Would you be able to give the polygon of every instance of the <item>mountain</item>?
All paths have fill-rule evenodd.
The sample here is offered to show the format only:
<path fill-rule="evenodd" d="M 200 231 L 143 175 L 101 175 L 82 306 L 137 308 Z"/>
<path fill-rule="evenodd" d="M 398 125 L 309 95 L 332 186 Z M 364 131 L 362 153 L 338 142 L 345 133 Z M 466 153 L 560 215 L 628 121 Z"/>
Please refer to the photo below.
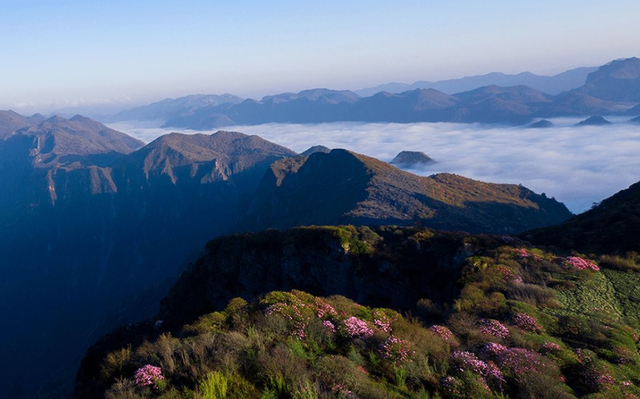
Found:
<path fill-rule="evenodd" d="M 580 122 L 575 125 L 576 126 L 600 126 L 609 125 L 612 123 L 607 120 L 601 116 L 592 116 Z"/>
<path fill-rule="evenodd" d="M 55 116 L 45 120 L 35 126 L 26 127 L 15 132 L 16 135 L 33 137 L 36 141 L 30 155 L 34 156 L 34 165 L 38 167 L 49 167 L 55 165 L 67 165 L 74 162 L 90 164 L 108 163 L 123 154 L 127 154 L 143 146 L 143 142 L 109 128 L 100 123 L 79 115 L 68 120 L 59 116 Z"/>
<path fill-rule="evenodd" d="M 31 369 L 43 382 L 55 379 L 68 384 L 78 359 L 89 343 L 116 325 L 129 323 L 154 313 L 158 302 L 189 261 L 196 259 L 207 241 L 220 235 L 273 227 L 294 227 L 310 223 L 321 224 L 348 222 L 377 225 L 390 222 L 401 225 L 420 223 L 439 228 L 474 231 L 516 232 L 560 222 L 571 215 L 563 205 L 518 186 L 487 184 L 451 175 L 440 175 L 424 178 L 409 174 L 383 162 L 343 150 L 319 151 L 306 157 L 255 136 L 223 131 L 210 135 L 167 134 L 146 145 L 85 117 L 69 118 L 53 117 L 18 130 L 0 142 L 0 268 L 6 277 L 0 299 L 0 358 L 16 360 L 0 366 L 0 385 L 19 384 L 26 389 L 36 386 L 22 370 Z"/>
<path fill-rule="evenodd" d="M 379 160 L 344 150 L 332 150 L 329 154 L 315 153 L 310 156 L 286 159 L 276 162 L 271 166 L 251 202 L 243 222 L 253 230 L 271 227 L 284 228 L 300 225 L 345 224 L 371 225 L 392 224 L 405 225 L 419 223 L 435 228 L 476 232 L 510 233 L 521 231 L 532 225 L 548 225 L 558 223 L 571 215 L 564 205 L 536 194 L 521 186 L 483 183 L 451 174 L 444 174 L 422 177 L 405 172 Z"/>
<path fill-rule="evenodd" d="M 553 98 L 554 102 L 553 106 L 538 112 L 539 116 L 549 117 L 558 116 L 581 115 L 585 115 L 603 113 L 610 113 L 616 110 L 616 104 L 612 102 L 603 100 L 587 95 L 574 92 L 563 93 Z"/>
<path fill-rule="evenodd" d="M 32 126 L 38 122 L 39 118 L 36 116 L 29 118 L 23 116 L 13 111 L 10 110 L 6 111 L 0 111 L 0 140 L 3 140 L 9 137 L 16 131 L 23 128 Z"/>
<path fill-rule="evenodd" d="M 164 120 L 186 112 L 191 112 L 196 109 L 210 107 L 216 107 L 225 104 L 236 104 L 241 102 L 242 98 L 229 94 L 224 94 L 220 95 L 190 95 L 174 99 L 168 98 L 164 100 L 147 105 L 120 112 L 108 121 L 125 121 L 136 120 L 143 121 Z"/>
<path fill-rule="evenodd" d="M 26 130 L 0 143 L 0 250 L 3 274 L 9 276 L 0 299 L 0 341 L 8 344 L 0 345 L 0 358 L 17 360 L 0 366 L 0 379 L 3 384 L 20 383 L 27 389 L 29 382 L 19 370 L 30 369 L 39 374 L 42 382 L 55 378 L 69 384 L 76 363 L 93 334 L 100 334 L 116 324 L 135 320 L 150 313 L 176 275 L 190 258 L 194 258 L 209 238 L 233 231 L 245 194 L 253 191 L 271 163 L 294 152 L 253 136 L 224 132 L 213 135 L 171 135 L 160 138 L 139 150 L 116 156 L 95 160 L 106 148 L 88 144 L 83 132 L 89 121 L 54 119 L 47 120 L 39 130 Z M 43 154 L 42 138 L 54 137 L 52 151 Z M 109 131 L 104 131 L 104 140 L 115 146 Z M 55 153 L 54 161 L 43 157 Z M 77 148 L 83 151 L 79 162 Z"/>
<path fill-rule="evenodd" d="M 640 102 L 640 58 L 632 58 L 615 60 L 601 67 L 588 75 L 586 83 L 583 87 L 576 89 L 577 92 L 605 100 L 617 102 L 632 102 L 636 103 Z"/>
<path fill-rule="evenodd" d="M 522 236 L 536 243 L 576 249 L 584 251 L 600 253 L 616 253 L 623 254 L 631 251 L 640 252 L 640 183 L 637 183 L 605 200 L 587 212 L 577 215 L 558 226 L 540 229 L 526 233 Z"/>
<path fill-rule="evenodd" d="M 78 372 L 75 398 L 145 398 L 157 386 L 163 396 L 176 397 L 198 395 L 213 397 L 222 389 L 226 398 L 283 397 L 357 397 L 361 398 L 434 397 L 461 399 L 498 397 L 535 398 L 622 397 L 639 394 L 637 334 L 640 323 L 637 300 L 638 270 L 621 271 L 608 267 L 604 257 L 596 258 L 532 245 L 515 237 L 459 234 L 412 227 L 382 227 L 326 226 L 243 234 L 219 238 L 208 243 L 204 255 L 187 268 L 163 300 L 160 311 L 151 318 L 117 329 L 97 341 L 88 351 Z M 134 379 L 149 370 L 165 379 L 143 386 Z"/>
<path fill-rule="evenodd" d="M 407 168 L 424 167 L 424 166 L 435 162 L 434 160 L 423 152 L 413 151 L 401 151 L 390 163 L 393 165 L 395 165 L 400 168 Z"/>
<path fill-rule="evenodd" d="M 380 92 L 373 96 L 361 99 L 350 109 L 346 120 L 374 122 L 396 122 L 401 123 L 425 121 L 434 121 L 439 119 L 440 110 L 446 109 L 456 104 L 459 100 L 452 96 L 430 89 L 416 89 L 416 90 L 395 94 L 384 92 Z"/>
<path fill-rule="evenodd" d="M 262 97 L 261 103 L 273 103 L 286 102 L 303 99 L 313 102 L 317 102 L 321 104 L 337 104 L 345 102 L 350 103 L 354 103 L 361 97 L 354 92 L 346 90 L 338 91 L 326 89 L 313 89 L 295 93 L 284 93 L 276 95 Z"/>
<path fill-rule="evenodd" d="M 300 154 L 300 155 L 305 156 L 310 156 L 311 154 L 319 152 L 324 153 L 328 153 L 332 150 L 329 148 L 321 145 L 317 145 L 311 147 Z"/>
<path fill-rule="evenodd" d="M 119 114 L 115 119 L 162 119 L 164 127 L 174 127 L 198 130 L 209 130 L 227 126 L 273 123 L 381 122 L 388 123 L 445 122 L 527 125 L 537 118 L 629 113 L 633 115 L 640 99 L 634 96 L 640 84 L 637 71 L 640 66 L 640 58 L 614 61 L 599 68 L 582 68 L 552 77 L 540 77 L 527 73 L 516 75 L 493 74 L 437 85 L 394 85 L 377 88 L 375 92 L 367 91 L 361 96 L 354 92 L 342 90 L 318 89 L 305 90 L 298 93 L 283 93 L 264 97 L 260 100 L 235 98 L 228 96 L 190 96 L 175 100 L 167 100 Z"/>
<path fill-rule="evenodd" d="M 543 128 L 541 129 L 550 128 L 554 126 L 554 125 L 551 121 L 544 119 L 541 120 L 536 122 L 535 122 L 527 126 L 529 128 L 533 128 L 538 129 Z"/>
<path fill-rule="evenodd" d="M 501 73 L 495 73 L 433 82 L 425 81 L 417 81 L 412 84 L 396 83 L 389 83 L 367 89 L 356 90 L 356 93 L 363 97 L 370 96 L 382 91 L 397 93 L 417 89 L 425 89 L 429 88 L 450 94 L 473 90 L 480 87 L 493 85 L 502 86 L 512 86 L 525 85 L 548 94 L 556 94 L 578 88 L 585 84 L 588 74 L 597 70 L 594 66 L 573 69 L 553 76 L 542 76 L 527 72 L 513 75 Z"/>

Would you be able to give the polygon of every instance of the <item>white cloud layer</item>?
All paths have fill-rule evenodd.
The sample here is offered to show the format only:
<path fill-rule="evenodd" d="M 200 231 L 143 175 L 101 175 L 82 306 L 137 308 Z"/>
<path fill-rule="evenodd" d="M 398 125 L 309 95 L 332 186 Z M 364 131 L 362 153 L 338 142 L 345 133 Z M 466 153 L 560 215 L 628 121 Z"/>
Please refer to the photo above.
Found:
<path fill-rule="evenodd" d="M 439 123 L 396 124 L 336 123 L 309 125 L 287 124 L 270 124 L 255 126 L 235 126 L 228 129 L 258 136 L 301 152 L 314 145 L 320 144 L 332 148 L 344 148 L 389 162 L 401 150 L 422 151 L 439 162 L 422 170 L 410 170 L 414 173 L 425 175 L 442 172 L 449 172 L 488 182 L 521 184 L 539 193 L 544 193 L 565 203 L 573 213 L 586 211 L 591 205 L 640 180 L 640 126 L 625 123 L 628 118 L 612 119 L 616 124 L 600 127 L 574 127 L 575 119 L 554 119 L 556 127 L 548 129 L 529 129 L 517 127 L 496 127 L 467 124 Z M 197 133 L 193 131 L 157 128 L 150 125 L 133 126 L 126 124 L 111 124 L 112 128 L 125 132 L 146 142 L 170 132 Z"/>

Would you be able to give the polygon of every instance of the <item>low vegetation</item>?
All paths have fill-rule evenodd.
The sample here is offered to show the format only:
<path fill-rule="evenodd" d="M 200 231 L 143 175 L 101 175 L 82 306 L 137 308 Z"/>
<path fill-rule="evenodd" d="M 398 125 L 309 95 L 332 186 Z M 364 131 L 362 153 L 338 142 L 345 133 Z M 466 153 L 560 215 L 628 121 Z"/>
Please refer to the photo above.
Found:
<path fill-rule="evenodd" d="M 500 245 L 470 254 L 462 263 L 455 300 L 443 304 L 423 297 L 410 312 L 364 306 L 342 296 L 319 297 L 300 291 L 274 291 L 248 302 L 239 298 L 231 300 L 224 310 L 201 315 L 197 320 L 172 331 L 163 331 L 159 324 L 103 355 L 99 373 L 83 380 L 77 392 L 96 392 L 108 399 L 165 398 L 289 398 L 294 399 L 331 398 L 640 398 L 640 379 L 638 286 L 640 275 L 634 266 L 638 256 L 590 258 L 583 254 L 549 252 L 505 236 Z M 368 256 L 376 247 L 357 245 L 354 237 L 336 232 L 342 244 L 357 249 L 358 256 Z M 433 234 L 427 230 L 406 229 L 412 234 L 408 239 L 420 245 Z M 471 245 L 479 239 L 470 235 L 465 240 Z"/>

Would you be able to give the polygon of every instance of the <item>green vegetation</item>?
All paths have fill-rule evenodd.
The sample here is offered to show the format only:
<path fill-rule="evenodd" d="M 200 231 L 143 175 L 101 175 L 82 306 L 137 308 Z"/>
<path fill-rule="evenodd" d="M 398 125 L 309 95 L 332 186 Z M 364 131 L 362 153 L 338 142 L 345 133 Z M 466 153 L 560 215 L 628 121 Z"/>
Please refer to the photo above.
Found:
<path fill-rule="evenodd" d="M 119 342 L 120 348 L 101 354 L 100 373 L 82 379 L 79 392 L 94 392 L 93 396 L 111 399 L 162 398 L 285 398 L 289 399 L 350 398 L 633 398 L 640 396 L 640 357 L 638 353 L 640 301 L 640 275 L 634 268 L 617 266 L 635 260 L 599 257 L 599 266 L 581 254 L 557 253 L 530 247 L 506 236 L 500 244 L 486 237 L 464 236 L 464 246 L 468 248 L 457 275 L 457 292 L 448 303 L 422 297 L 411 311 L 403 314 L 388 308 L 363 306 L 343 296 L 318 297 L 301 291 L 274 291 L 248 302 L 239 298 L 231 300 L 224 310 L 203 314 L 197 320 L 167 332 L 143 328 Z M 408 229 L 375 231 L 336 226 L 327 230 L 352 257 L 372 257 L 391 233 L 413 247 L 423 247 L 452 239 L 427 230 Z M 162 384 L 143 386 L 137 384 L 133 374 L 148 364 L 162 369 Z M 312 236 L 320 228 L 299 229 L 299 234 Z M 387 255 L 387 261 L 395 265 L 399 261 Z M 317 240 L 309 240 L 309 245 L 318 245 Z"/>

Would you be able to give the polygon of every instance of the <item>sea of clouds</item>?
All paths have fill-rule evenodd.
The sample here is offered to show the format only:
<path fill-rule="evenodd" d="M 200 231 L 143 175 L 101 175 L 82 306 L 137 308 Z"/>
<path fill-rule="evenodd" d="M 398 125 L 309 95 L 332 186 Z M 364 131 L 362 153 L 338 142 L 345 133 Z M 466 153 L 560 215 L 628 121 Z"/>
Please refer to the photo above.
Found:
<path fill-rule="evenodd" d="M 258 136 L 300 152 L 318 144 L 333 148 L 344 148 L 389 162 L 402 150 L 423 151 L 438 162 L 423 169 L 409 171 L 422 175 L 449 172 L 488 182 L 521 184 L 539 193 L 544 193 L 561 201 L 574 213 L 583 212 L 599 201 L 640 180 L 640 126 L 626 123 L 628 118 L 612 119 L 614 125 L 604 126 L 575 127 L 576 119 L 554 119 L 555 127 L 547 129 L 530 129 L 519 127 L 491 126 L 472 124 L 434 123 L 398 124 L 390 123 L 333 123 L 306 125 L 294 124 L 267 124 L 255 126 L 234 126 L 226 129 Z M 148 143 L 168 132 L 197 133 L 211 133 L 186 130 L 157 128 L 157 123 L 137 124 L 117 123 L 108 125 Z"/>

